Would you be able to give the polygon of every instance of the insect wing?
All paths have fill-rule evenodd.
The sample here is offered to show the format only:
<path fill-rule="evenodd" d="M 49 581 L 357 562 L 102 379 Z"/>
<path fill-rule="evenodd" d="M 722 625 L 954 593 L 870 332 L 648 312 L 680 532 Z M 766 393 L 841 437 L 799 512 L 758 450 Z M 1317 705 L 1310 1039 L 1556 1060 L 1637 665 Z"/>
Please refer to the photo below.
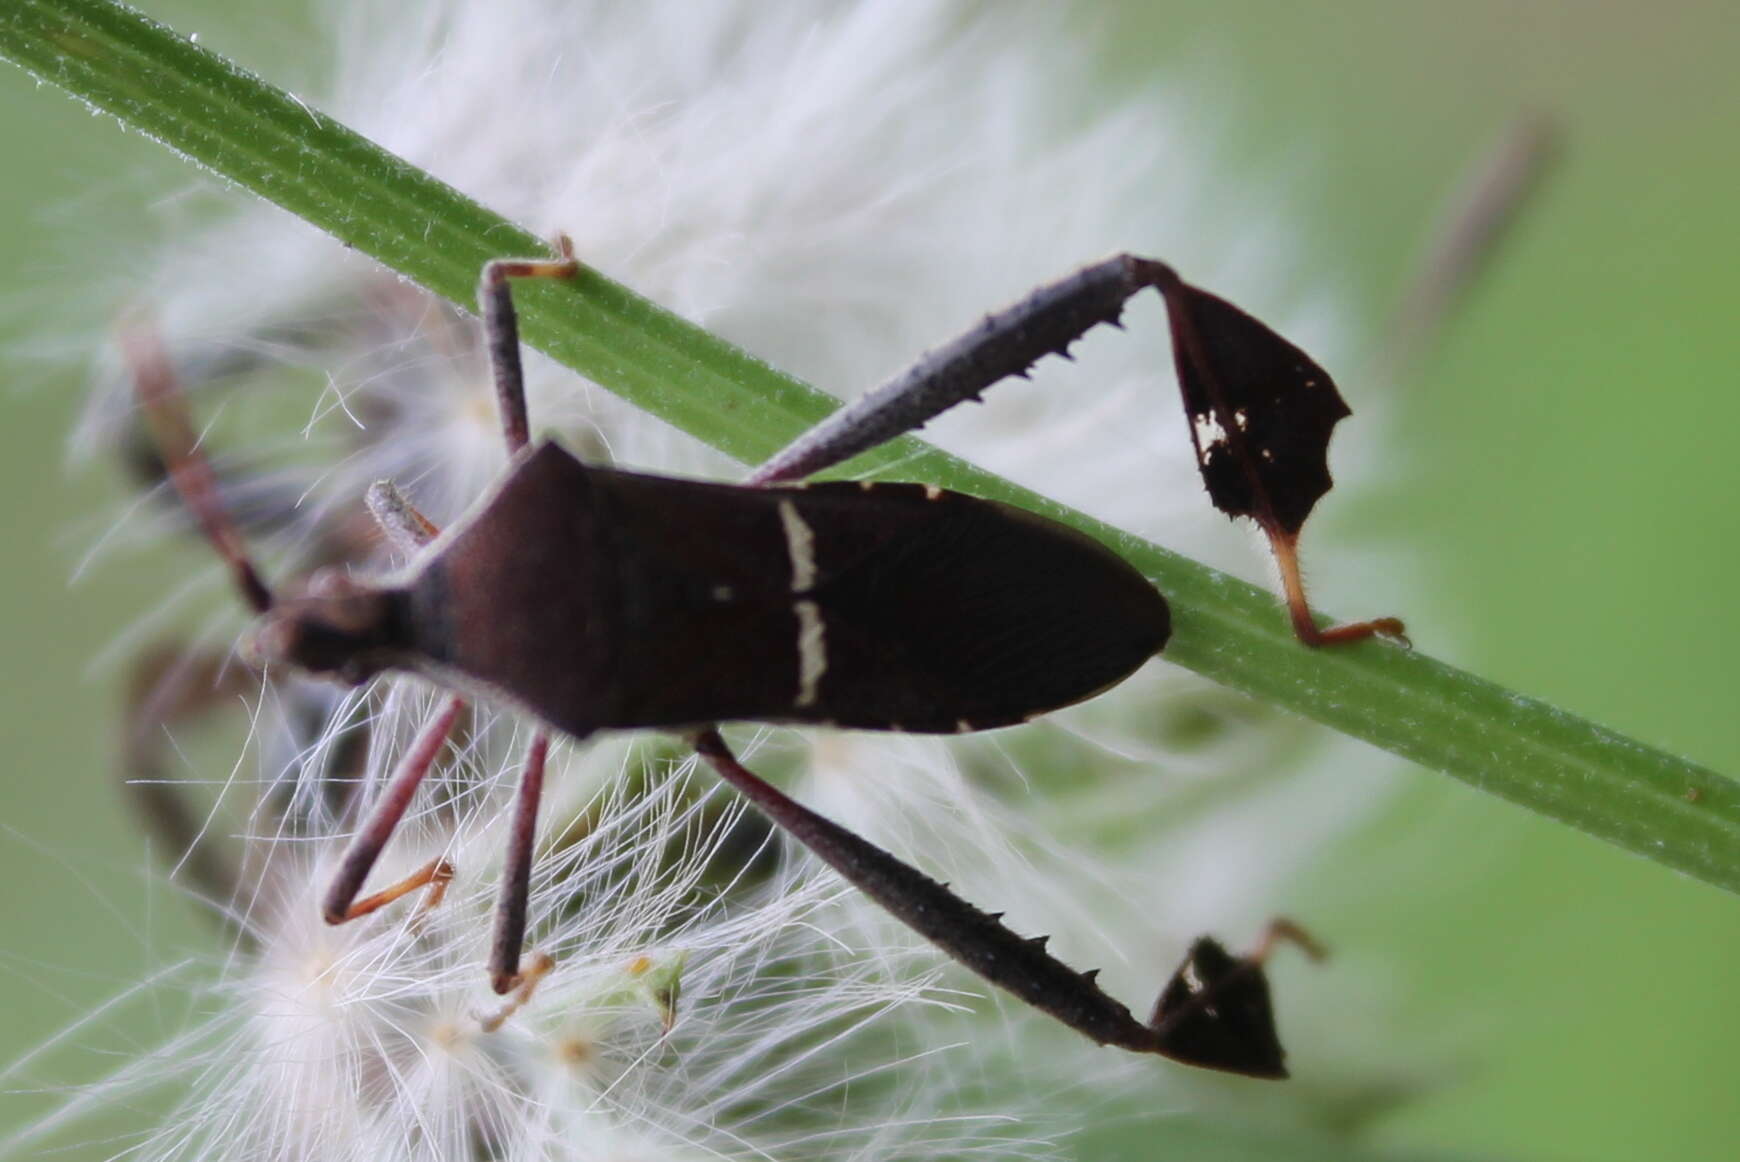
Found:
<path fill-rule="evenodd" d="M 846 726 L 931 732 L 958 732 L 1010 724 L 1093 695 L 1131 673 L 1165 643 L 1170 619 L 1164 600 L 1144 577 L 1106 547 L 1074 530 L 1015 508 L 921 485 L 880 485 L 856 498 L 850 485 L 816 486 L 801 494 L 814 535 L 818 570 L 812 591 L 826 636 L 827 668 L 817 687 L 827 719 Z"/>
<path fill-rule="evenodd" d="M 528 452 L 478 512 L 440 544 L 412 590 L 419 646 L 443 672 L 518 704 L 573 735 L 599 728 L 677 727 L 732 720 L 822 722 L 851 727 L 948 733 L 1006 725 L 1090 696 L 1125 677 L 1163 645 L 1170 627 L 1166 603 L 1139 572 L 1090 537 L 1022 510 L 922 485 L 836 483 L 800 488 L 746 488 L 586 467 L 554 444 Z"/>

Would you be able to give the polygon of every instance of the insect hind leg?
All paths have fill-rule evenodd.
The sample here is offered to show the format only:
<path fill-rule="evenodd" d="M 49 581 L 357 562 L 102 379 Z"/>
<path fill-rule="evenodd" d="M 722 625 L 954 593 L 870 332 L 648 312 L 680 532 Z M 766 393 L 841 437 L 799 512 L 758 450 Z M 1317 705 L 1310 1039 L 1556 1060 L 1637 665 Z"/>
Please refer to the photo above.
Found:
<path fill-rule="evenodd" d="M 802 479 L 916 429 L 963 401 L 979 399 L 984 390 L 1009 377 L 1025 377 L 1032 366 L 1049 353 L 1067 356 L 1069 345 L 1099 323 L 1118 323 L 1125 301 L 1146 287 L 1160 285 L 1159 278 L 1177 279 L 1166 265 L 1121 254 L 1081 269 L 1036 289 L 1008 308 L 990 314 L 965 333 L 925 354 L 915 364 L 804 432 L 747 477 L 746 484 L 770 484 Z"/>
<path fill-rule="evenodd" d="M 690 737 L 698 754 L 726 781 L 785 832 L 900 921 L 968 969 L 1098 1043 L 1167 1057 L 1189 1064 L 1260 1077 L 1278 1077 L 1278 1048 L 1266 1005 L 1256 1018 L 1229 1027 L 1219 1010 L 1187 998 L 1173 1003 L 1146 1025 L 1097 985 L 1097 971 L 1079 972 L 1047 952 L 1047 936 L 1023 937 L 1002 923 L 1000 913 L 986 913 L 894 855 L 791 799 L 742 765 L 713 727 Z M 1237 977 L 1248 990 L 1262 983 L 1260 959 L 1237 962 Z M 1218 1053 L 1200 1053 L 1194 1040 L 1212 1037 Z M 1194 1038 L 1186 1038 L 1178 1027 L 1187 1020 Z M 1296 934 L 1291 927 L 1275 934 L 1281 939 Z"/>
<path fill-rule="evenodd" d="M 1069 346 L 1097 324 L 1119 324 L 1126 301 L 1152 287 L 1165 300 L 1179 379 L 1205 484 L 1215 504 L 1229 515 L 1253 518 L 1269 539 L 1282 576 L 1290 618 L 1298 638 L 1308 646 L 1339 644 L 1381 634 L 1406 643 L 1402 621 L 1384 617 L 1321 630 L 1308 605 L 1295 548 L 1300 524 L 1327 485 L 1327 431 L 1348 412 L 1326 372 L 1270 328 L 1235 307 L 1188 284 L 1165 262 L 1124 252 L 1046 284 L 921 358 L 916 364 L 805 431 L 748 476 L 748 485 L 766 485 L 803 479 L 923 426 L 926 422 L 1011 376 L 1025 377 L 1036 362 L 1050 353 L 1067 357 Z M 1269 424 L 1297 430 L 1301 439 L 1263 447 L 1243 430 L 1259 404 Z M 1205 448 L 1195 426 L 1209 419 L 1225 434 L 1224 442 Z"/>

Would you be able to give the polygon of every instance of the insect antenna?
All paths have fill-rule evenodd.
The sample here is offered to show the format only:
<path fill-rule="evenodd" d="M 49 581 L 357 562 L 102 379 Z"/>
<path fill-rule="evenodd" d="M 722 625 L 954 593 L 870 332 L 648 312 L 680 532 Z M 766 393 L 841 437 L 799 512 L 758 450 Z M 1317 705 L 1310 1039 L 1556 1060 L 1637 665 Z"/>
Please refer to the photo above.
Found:
<path fill-rule="evenodd" d="M 135 320 L 122 328 L 122 349 L 150 435 L 163 457 L 171 483 L 203 534 L 229 569 L 245 601 L 255 613 L 264 613 L 273 606 L 272 594 L 252 562 L 237 525 L 220 500 L 218 480 L 199 446 L 199 439 L 190 422 L 184 394 L 157 331 L 148 325 Z"/>

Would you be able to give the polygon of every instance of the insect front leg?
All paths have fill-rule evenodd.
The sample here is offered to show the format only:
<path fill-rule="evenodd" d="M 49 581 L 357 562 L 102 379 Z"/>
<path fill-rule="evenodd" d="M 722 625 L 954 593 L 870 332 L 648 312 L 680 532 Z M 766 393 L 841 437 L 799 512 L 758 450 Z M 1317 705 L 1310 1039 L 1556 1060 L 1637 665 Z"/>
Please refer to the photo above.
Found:
<path fill-rule="evenodd" d="M 1038 360 L 1049 354 L 1067 355 L 1069 345 L 1099 323 L 1118 324 L 1126 301 L 1151 287 L 1166 301 L 1177 374 L 1203 480 L 1213 502 L 1231 517 L 1250 517 L 1264 530 L 1278 563 L 1293 627 L 1301 642 L 1314 646 L 1359 640 L 1377 634 L 1401 639 L 1404 627 L 1396 618 L 1381 618 L 1325 629 L 1318 627 L 1306 598 L 1296 550 L 1299 527 L 1330 484 L 1326 453 L 1332 427 L 1350 413 L 1327 372 L 1276 332 L 1231 304 L 1182 280 L 1168 264 L 1122 253 L 1084 268 L 1039 289 L 922 357 L 916 364 L 809 429 L 749 475 L 748 484 L 770 484 L 801 479 L 919 428 L 929 420 L 1011 376 L 1025 376 Z"/>
<path fill-rule="evenodd" d="M 273 596 L 247 551 L 241 531 L 222 503 L 219 479 L 200 450 L 200 441 L 190 422 L 180 384 L 158 334 L 149 326 L 134 324 L 123 329 L 122 346 L 142 412 L 171 483 L 200 530 L 227 567 L 243 599 L 255 613 L 266 613 L 273 605 Z"/>

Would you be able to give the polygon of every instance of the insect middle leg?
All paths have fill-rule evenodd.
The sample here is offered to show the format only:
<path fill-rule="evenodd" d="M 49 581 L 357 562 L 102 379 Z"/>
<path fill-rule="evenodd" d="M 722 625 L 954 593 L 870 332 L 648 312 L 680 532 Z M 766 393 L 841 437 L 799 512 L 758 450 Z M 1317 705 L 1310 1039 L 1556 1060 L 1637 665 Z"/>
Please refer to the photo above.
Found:
<path fill-rule="evenodd" d="M 559 259 L 498 259 L 486 263 L 481 273 L 478 294 L 484 336 L 507 448 L 511 456 L 529 443 L 530 429 L 524 390 L 524 379 L 516 314 L 511 297 L 510 279 L 563 279 L 572 277 L 580 268 L 572 256 L 570 241 L 563 235 L 558 242 Z"/>
<path fill-rule="evenodd" d="M 579 270 L 568 239 L 562 235 L 557 244 L 559 259 L 506 259 L 487 262 L 480 277 L 479 300 L 485 340 L 507 449 L 511 457 L 527 445 L 530 433 L 517 321 L 510 288 L 511 280 L 531 278 L 561 279 L 571 277 Z M 505 868 L 496 912 L 489 967 L 492 986 L 498 994 L 506 994 L 550 971 L 548 957 L 541 957 L 531 974 L 521 974 L 520 963 L 528 912 L 530 870 L 536 846 L 536 824 L 550 739 L 546 732 L 538 732 L 530 744 L 518 784 Z"/>
<path fill-rule="evenodd" d="M 359 901 L 354 898 L 403 816 L 416 791 L 437 758 L 466 702 L 453 696 L 423 730 L 377 802 L 374 812 L 347 852 L 324 900 L 324 915 L 329 923 L 343 923 L 374 911 L 427 884 L 432 887 L 423 907 L 437 905 L 454 870 L 446 860 L 437 858 L 400 881 Z M 541 732 L 532 741 L 520 783 L 504 881 L 498 905 L 490 965 L 492 984 L 498 993 L 507 993 L 521 983 L 519 960 L 525 925 L 530 864 L 535 841 L 536 814 L 549 738 Z M 411 552 L 434 540 L 440 530 L 388 481 L 379 481 L 370 488 L 366 498 L 369 510 L 388 537 L 402 549 Z M 515 390 L 512 394 L 523 403 L 523 394 Z"/>

